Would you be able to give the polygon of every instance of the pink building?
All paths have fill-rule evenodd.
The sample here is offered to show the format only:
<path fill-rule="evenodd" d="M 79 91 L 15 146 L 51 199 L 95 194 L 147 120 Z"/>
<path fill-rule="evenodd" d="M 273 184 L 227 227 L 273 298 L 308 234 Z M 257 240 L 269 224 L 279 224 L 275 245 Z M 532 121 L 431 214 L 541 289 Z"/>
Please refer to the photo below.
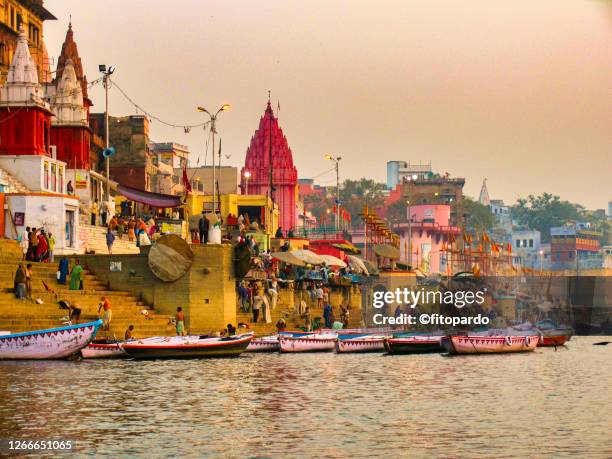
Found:
<path fill-rule="evenodd" d="M 439 273 L 445 273 L 450 268 L 447 264 L 447 258 L 446 253 L 442 251 L 443 246 L 448 246 L 457 236 L 460 232 L 459 227 L 450 225 L 451 206 L 443 204 L 421 204 L 407 207 L 408 217 L 410 221 L 394 225 L 393 229 L 400 235 L 400 244 L 401 260 L 426 272 Z"/>
<path fill-rule="evenodd" d="M 269 100 L 265 113 L 260 119 L 259 126 L 252 138 L 246 154 L 245 165 L 241 172 L 241 189 L 244 194 L 247 189 L 246 185 L 245 172 L 249 171 L 248 186 L 248 195 L 267 195 L 270 191 L 270 166 L 272 170 L 272 197 L 279 210 L 279 225 L 286 231 L 296 227 L 297 217 L 297 170 L 293 162 L 291 150 L 274 114 Z"/>

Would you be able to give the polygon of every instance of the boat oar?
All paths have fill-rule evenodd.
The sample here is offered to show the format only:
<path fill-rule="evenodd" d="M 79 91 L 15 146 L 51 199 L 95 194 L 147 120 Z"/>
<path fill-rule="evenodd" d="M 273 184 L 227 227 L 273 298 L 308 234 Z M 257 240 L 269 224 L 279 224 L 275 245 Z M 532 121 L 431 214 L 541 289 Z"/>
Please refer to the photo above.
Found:
<path fill-rule="evenodd" d="M 608 341 L 603 341 L 601 342 L 593 343 L 593 345 L 600 346 L 604 346 L 612 343 L 612 342 Z"/>

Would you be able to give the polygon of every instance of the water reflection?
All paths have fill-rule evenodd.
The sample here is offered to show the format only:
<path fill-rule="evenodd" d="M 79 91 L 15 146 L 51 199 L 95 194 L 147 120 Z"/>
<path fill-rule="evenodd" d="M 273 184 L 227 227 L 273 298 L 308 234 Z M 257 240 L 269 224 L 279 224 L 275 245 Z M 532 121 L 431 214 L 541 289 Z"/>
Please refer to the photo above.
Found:
<path fill-rule="evenodd" d="M 533 354 L 455 357 L 432 355 L 399 356 L 314 354 L 302 355 L 248 355 L 232 360 L 160 361 L 0 362 L 0 438 L 64 438 L 77 440 L 80 454 L 99 457 L 140 456 L 308 457 L 439 456 L 497 457 L 536 456 L 609 457 L 612 453 L 608 434 L 612 426 L 610 378 L 612 347 L 591 346 L 597 338 L 574 338 L 567 349 L 539 349 Z"/>

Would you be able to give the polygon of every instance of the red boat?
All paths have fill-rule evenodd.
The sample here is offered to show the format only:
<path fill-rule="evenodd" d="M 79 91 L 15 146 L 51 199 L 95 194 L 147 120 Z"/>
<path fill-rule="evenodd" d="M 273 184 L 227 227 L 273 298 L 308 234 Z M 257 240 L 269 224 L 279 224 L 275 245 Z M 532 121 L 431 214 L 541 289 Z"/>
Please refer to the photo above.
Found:
<path fill-rule="evenodd" d="M 541 335 L 538 343 L 538 347 L 555 346 L 563 346 L 568 340 L 570 336 L 563 334 L 565 335 L 561 335 L 551 336 Z"/>
<path fill-rule="evenodd" d="M 570 340 L 574 332 L 571 327 L 559 326 L 553 321 L 548 319 L 536 323 L 536 327 L 540 334 L 540 339 L 538 343 L 538 347 L 555 346 L 563 346 L 566 342 Z"/>

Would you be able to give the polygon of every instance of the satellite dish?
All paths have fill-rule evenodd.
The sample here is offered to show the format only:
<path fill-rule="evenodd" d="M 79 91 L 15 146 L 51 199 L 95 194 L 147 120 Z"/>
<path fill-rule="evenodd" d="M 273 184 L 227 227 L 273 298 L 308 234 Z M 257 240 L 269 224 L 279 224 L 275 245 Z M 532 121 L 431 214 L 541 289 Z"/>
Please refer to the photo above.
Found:
<path fill-rule="evenodd" d="M 168 234 L 162 236 L 151 248 L 149 252 L 148 261 L 149 267 L 156 277 L 165 282 L 172 282 L 177 280 L 187 273 L 191 267 L 194 255 L 191 249 L 185 240 L 178 236 L 173 234 Z"/>

